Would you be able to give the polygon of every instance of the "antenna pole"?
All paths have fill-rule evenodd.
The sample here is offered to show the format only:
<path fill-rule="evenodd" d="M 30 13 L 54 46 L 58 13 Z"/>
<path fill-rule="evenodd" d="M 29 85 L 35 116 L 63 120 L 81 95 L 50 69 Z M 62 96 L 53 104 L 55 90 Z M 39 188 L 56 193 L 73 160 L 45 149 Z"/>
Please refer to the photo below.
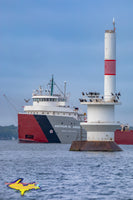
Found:
<path fill-rule="evenodd" d="M 115 19 L 113 17 L 113 21 L 114 33 L 115 31 Z"/>
<path fill-rule="evenodd" d="M 52 74 L 51 86 L 51 96 L 53 96 L 53 91 L 54 79 Z"/>
<path fill-rule="evenodd" d="M 66 81 L 64 81 L 64 99 L 66 96 Z"/>

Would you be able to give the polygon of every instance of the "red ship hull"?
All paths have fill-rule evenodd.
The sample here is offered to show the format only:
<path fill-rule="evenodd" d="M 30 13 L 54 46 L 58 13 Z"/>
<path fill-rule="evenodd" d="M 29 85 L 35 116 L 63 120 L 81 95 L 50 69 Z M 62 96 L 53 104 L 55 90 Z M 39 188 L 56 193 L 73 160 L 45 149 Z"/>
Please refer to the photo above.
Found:
<path fill-rule="evenodd" d="M 44 134 L 43 133 L 41 129 L 34 116 L 34 115 L 18 114 L 18 137 L 20 142 L 43 142 L 48 143 L 48 141 Z"/>
<path fill-rule="evenodd" d="M 116 130 L 115 133 L 115 139 L 114 139 L 117 144 L 128 145 L 133 145 L 133 130 L 124 131 L 118 130 Z"/>
<path fill-rule="evenodd" d="M 50 128 L 54 130 L 47 118 L 48 117 L 44 116 L 40 117 L 36 115 L 22 114 L 18 114 L 18 137 L 20 142 L 30 142 L 49 143 L 60 143 L 60 140 L 57 135 L 55 131 L 54 131 L 51 136 L 50 132 Z M 118 130 L 116 130 L 114 136 L 114 140 L 117 144 L 128 145 L 133 145 L 133 130 L 124 131 Z"/>
<path fill-rule="evenodd" d="M 60 140 L 57 135 L 49 120 L 48 120 L 47 116 L 43 115 L 39 116 L 41 115 L 23 114 L 18 114 L 18 134 L 19 142 L 31 142 L 48 143 L 61 143 Z M 52 135 L 50 131 L 50 130 L 52 129 Z"/>

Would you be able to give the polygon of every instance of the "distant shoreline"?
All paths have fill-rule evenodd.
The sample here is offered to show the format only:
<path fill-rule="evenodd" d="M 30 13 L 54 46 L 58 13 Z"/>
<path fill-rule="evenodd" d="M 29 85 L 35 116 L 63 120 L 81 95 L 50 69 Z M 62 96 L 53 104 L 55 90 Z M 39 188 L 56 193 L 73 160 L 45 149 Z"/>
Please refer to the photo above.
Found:
<path fill-rule="evenodd" d="M 10 126 L 0 126 L 0 140 L 17 140 L 18 138 L 18 127 L 13 125 L 8 125 Z"/>

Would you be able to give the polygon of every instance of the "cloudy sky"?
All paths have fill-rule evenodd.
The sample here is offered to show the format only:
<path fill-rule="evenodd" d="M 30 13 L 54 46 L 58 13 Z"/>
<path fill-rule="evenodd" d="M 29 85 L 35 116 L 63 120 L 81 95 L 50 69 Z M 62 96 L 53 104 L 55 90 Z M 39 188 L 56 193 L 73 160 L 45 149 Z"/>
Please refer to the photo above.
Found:
<path fill-rule="evenodd" d="M 70 99 L 69 101 L 71 106 L 79 106 L 85 111 L 86 107 L 80 105 L 79 100 L 82 91 L 98 91 L 103 95 L 104 75 L 104 33 L 105 29 L 112 29 L 112 20 L 114 16 L 116 22 L 117 42 L 117 91 L 120 91 L 122 95 L 121 97 L 122 105 L 116 107 L 116 120 L 133 125 L 133 0 L 114 0 L 110 1 L 106 0 L 23 0 L 0 0 L 0 125 L 17 124 L 17 112 L 22 111 L 22 107 L 25 103 L 23 98 L 30 98 L 33 90 L 39 87 L 39 85 L 46 85 L 50 79 L 53 73 L 55 80 L 59 86 L 63 88 L 63 82 L 67 80 L 67 90 L 70 94 Z"/>

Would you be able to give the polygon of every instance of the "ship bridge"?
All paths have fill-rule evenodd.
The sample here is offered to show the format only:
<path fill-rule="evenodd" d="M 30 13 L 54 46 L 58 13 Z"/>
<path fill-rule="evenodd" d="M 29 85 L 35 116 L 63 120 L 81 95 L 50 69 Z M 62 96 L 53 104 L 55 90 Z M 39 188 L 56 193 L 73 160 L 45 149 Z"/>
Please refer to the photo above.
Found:
<path fill-rule="evenodd" d="M 37 89 L 33 91 L 32 96 L 33 104 L 24 106 L 24 112 L 28 114 L 47 115 L 57 116 L 72 117 L 78 119 L 79 117 L 81 118 L 83 117 L 79 110 L 74 108 L 70 108 L 67 103 L 66 88 L 66 81 L 64 87 L 64 91 L 63 93 L 54 81 L 52 76 L 52 79 L 48 85 L 49 86 L 50 84 L 50 90 L 49 88 L 45 90 L 45 92 L 41 86 Z M 56 85 L 60 93 L 54 93 L 54 85 Z M 44 93 L 42 92 L 44 91 Z"/>

